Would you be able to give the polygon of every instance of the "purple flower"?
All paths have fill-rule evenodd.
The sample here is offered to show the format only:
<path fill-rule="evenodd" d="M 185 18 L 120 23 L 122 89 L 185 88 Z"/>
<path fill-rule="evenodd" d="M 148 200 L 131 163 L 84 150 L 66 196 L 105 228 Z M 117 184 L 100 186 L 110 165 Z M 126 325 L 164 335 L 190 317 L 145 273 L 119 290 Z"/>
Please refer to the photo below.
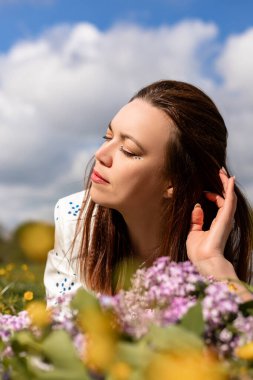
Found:
<path fill-rule="evenodd" d="M 162 317 L 161 324 L 161 325 L 166 326 L 166 325 L 178 322 L 186 313 L 189 309 L 191 307 L 195 305 L 196 301 L 194 298 L 176 297 L 172 299 L 172 301 L 168 308 L 163 311 L 161 317 Z"/>
<path fill-rule="evenodd" d="M 162 326 L 178 323 L 191 307 L 195 305 L 197 301 L 201 302 L 205 328 L 203 339 L 207 345 L 215 346 L 221 356 L 231 355 L 237 346 L 253 340 L 253 317 L 244 317 L 239 310 L 240 299 L 235 293 L 231 292 L 226 283 L 216 281 L 212 278 L 205 278 L 198 273 L 193 265 L 188 261 L 179 263 L 171 262 L 168 257 L 161 257 L 155 261 L 151 267 L 137 270 L 132 280 L 130 289 L 126 291 L 121 291 L 115 296 L 101 299 L 101 306 L 113 308 L 117 316 L 122 330 L 133 337 L 138 339 L 147 333 L 151 324 L 156 324 Z"/>
<path fill-rule="evenodd" d="M 253 316 L 244 316 L 240 308 L 241 299 L 235 293 L 230 291 L 226 283 L 217 282 L 212 278 L 205 278 L 198 273 L 196 269 L 189 261 L 177 263 L 173 262 L 167 257 L 159 257 L 151 267 L 138 269 L 132 279 L 130 290 L 122 290 L 115 296 L 98 296 L 102 309 L 110 309 L 115 313 L 123 332 L 128 334 L 135 339 L 139 339 L 147 333 L 151 325 L 166 326 L 179 323 L 187 312 L 197 301 L 201 303 L 204 322 L 204 334 L 203 339 L 206 345 L 211 345 L 215 347 L 220 357 L 232 357 L 236 347 L 253 341 Z M 51 330 L 62 329 L 68 332 L 80 356 L 83 357 L 85 350 L 85 336 L 79 328 L 76 319 L 77 312 L 70 307 L 69 303 L 73 297 L 66 296 L 58 299 L 56 305 L 51 310 L 52 317 Z M 13 354 L 8 344 L 14 332 L 32 328 L 27 312 L 23 311 L 16 316 L 0 315 L 0 338 L 5 344 L 1 357 Z"/>
<path fill-rule="evenodd" d="M 6 342 L 10 339 L 14 332 L 19 331 L 25 329 L 29 327 L 31 323 L 28 315 L 26 311 L 21 311 L 18 315 L 14 315 L 0 314 L 0 339 L 4 342 Z"/>
<path fill-rule="evenodd" d="M 206 295 L 202 301 L 203 311 L 204 320 L 213 328 L 224 325 L 228 321 L 235 318 L 237 314 L 239 309 L 240 299 L 236 294 L 231 292 L 228 287 L 226 283 L 217 282 L 215 283 L 211 283 L 205 290 Z"/>
<path fill-rule="evenodd" d="M 148 330 L 150 325 L 154 323 L 161 325 L 166 325 L 178 322 L 188 310 L 196 301 L 195 295 L 202 291 L 208 284 L 207 280 L 198 273 L 193 265 L 188 261 L 180 263 L 173 262 L 167 257 L 162 257 L 157 259 L 151 267 L 137 270 L 132 280 L 131 287 L 128 291 L 121 291 L 114 297 L 112 301 L 107 300 L 117 315 L 123 331 L 131 335 L 136 338 L 143 336 Z"/>

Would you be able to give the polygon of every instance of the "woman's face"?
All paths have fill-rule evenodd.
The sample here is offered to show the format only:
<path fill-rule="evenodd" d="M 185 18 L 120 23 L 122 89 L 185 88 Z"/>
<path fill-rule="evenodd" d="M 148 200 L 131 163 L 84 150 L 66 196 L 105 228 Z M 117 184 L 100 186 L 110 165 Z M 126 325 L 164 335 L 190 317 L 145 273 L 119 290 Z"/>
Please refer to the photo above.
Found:
<path fill-rule="evenodd" d="M 160 204 L 164 199 L 165 192 L 169 185 L 169 180 L 162 177 L 162 172 L 164 165 L 165 149 L 173 129 L 171 119 L 162 111 L 141 99 L 136 99 L 122 107 L 112 120 L 106 132 L 105 141 L 97 151 L 95 155 L 96 160 L 94 170 L 91 177 L 92 183 L 90 195 L 94 202 L 106 207 L 112 208 L 124 213 L 140 207 L 148 208 L 151 203 Z"/>

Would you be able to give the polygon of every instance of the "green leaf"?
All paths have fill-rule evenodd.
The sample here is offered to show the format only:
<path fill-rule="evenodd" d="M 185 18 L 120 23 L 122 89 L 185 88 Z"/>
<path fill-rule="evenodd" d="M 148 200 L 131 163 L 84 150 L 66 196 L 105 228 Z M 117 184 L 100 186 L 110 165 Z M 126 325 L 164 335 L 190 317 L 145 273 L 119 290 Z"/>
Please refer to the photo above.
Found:
<path fill-rule="evenodd" d="M 74 369 L 70 371 L 65 371 L 67 370 L 57 368 L 53 370 L 49 371 L 34 370 L 34 367 L 31 367 L 31 372 L 29 373 L 32 375 L 28 377 L 27 380 L 57 380 L 91 380 L 89 376 L 87 374 L 84 369 L 81 371 L 77 369 L 76 370 Z M 17 378 L 12 380 L 20 380 L 18 377 Z M 29 366 L 30 368 L 30 363 Z"/>
<path fill-rule="evenodd" d="M 31 375 L 30 371 L 28 370 L 26 360 L 17 356 L 14 356 L 11 361 L 11 380 L 25 380 L 30 379 L 28 380 L 33 380 L 33 378 Z"/>
<path fill-rule="evenodd" d="M 120 341 L 117 346 L 117 352 L 115 356 L 115 363 L 122 362 L 128 365 L 131 369 L 131 371 L 127 380 L 141 380 L 145 379 L 144 373 L 147 367 L 147 366 L 151 359 L 152 354 L 152 350 L 147 344 L 144 340 L 139 340 L 132 342 Z M 105 380 L 116 380 L 120 377 L 116 377 L 110 372 L 106 374 Z"/>
<path fill-rule="evenodd" d="M 239 310 L 246 316 L 253 315 L 253 300 L 251 300 L 240 304 L 239 306 Z"/>
<path fill-rule="evenodd" d="M 128 378 L 127 376 L 127 380 L 143 380 L 145 379 L 144 374 L 142 368 L 141 370 L 139 369 L 136 370 L 134 369 L 129 376 Z M 118 377 L 114 377 L 110 372 L 109 375 L 108 373 L 104 379 L 105 380 L 116 380 L 121 379 Z M 123 379 L 123 378 L 124 377 L 120 378 Z M 124 379 L 126 379 L 125 377 Z"/>
<path fill-rule="evenodd" d="M 42 348 L 40 342 L 38 342 L 30 331 L 21 331 L 16 333 L 15 333 L 12 339 L 12 346 L 13 350 L 17 353 L 25 351 L 34 352 L 41 352 Z"/>
<path fill-rule="evenodd" d="M 140 341 L 129 343 L 131 342 L 119 342 L 117 348 L 116 360 L 122 361 L 128 364 L 132 367 L 137 368 L 144 368 L 150 359 L 151 351 L 147 344 L 144 340 L 140 340 Z"/>
<path fill-rule="evenodd" d="M 202 349 L 204 345 L 202 340 L 197 335 L 190 331 L 179 325 L 173 325 L 165 327 L 161 327 L 153 325 L 147 335 L 143 339 L 147 340 L 148 344 L 156 351 L 168 351 L 183 350 Z"/>
<path fill-rule="evenodd" d="M 67 369 L 75 369 L 79 368 L 79 369 L 83 368 L 82 362 L 78 358 L 76 350 L 69 335 L 65 331 L 61 330 L 55 330 L 43 341 L 42 345 L 42 349 L 45 355 L 50 361 L 53 365 L 62 369 L 66 368 Z"/>
<path fill-rule="evenodd" d="M 79 288 L 71 302 L 71 306 L 72 308 L 81 312 L 92 309 L 99 310 L 101 309 L 97 298 L 91 294 L 86 291 L 85 289 L 81 288 Z"/>
<path fill-rule="evenodd" d="M 243 285 L 249 292 L 253 293 L 253 285 L 251 284 L 249 284 L 243 281 L 239 280 L 235 281 L 234 279 L 230 279 L 234 282 L 238 282 L 236 283 Z"/>
<path fill-rule="evenodd" d="M 204 331 L 204 327 L 205 327 L 203 318 L 202 307 L 200 302 L 197 302 L 194 306 L 189 309 L 188 311 L 183 317 L 180 323 L 181 326 L 186 329 L 190 331 L 200 337 L 203 336 Z"/>
<path fill-rule="evenodd" d="M 13 380 L 19 380 L 18 375 L 18 369 L 22 369 L 23 371 L 28 373 L 27 379 L 38 380 L 86 380 L 90 379 L 85 369 L 84 365 L 79 358 L 70 337 L 65 330 L 56 330 L 51 332 L 45 339 L 40 342 L 35 342 L 30 336 L 22 334 L 18 336 L 19 350 L 21 353 L 23 348 L 23 355 L 18 359 L 17 355 L 14 371 Z M 36 348 L 38 352 L 34 352 Z"/>

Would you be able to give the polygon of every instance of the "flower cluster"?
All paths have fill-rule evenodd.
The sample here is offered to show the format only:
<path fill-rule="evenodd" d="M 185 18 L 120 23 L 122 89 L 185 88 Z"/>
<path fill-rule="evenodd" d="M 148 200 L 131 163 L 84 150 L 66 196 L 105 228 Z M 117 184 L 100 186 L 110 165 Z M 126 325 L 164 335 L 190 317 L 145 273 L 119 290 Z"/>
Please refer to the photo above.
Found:
<path fill-rule="evenodd" d="M 31 323 L 30 319 L 27 312 L 23 311 L 16 315 L 0 314 L 0 339 L 4 342 L 8 342 L 15 331 L 20 331 L 29 327 Z"/>
<path fill-rule="evenodd" d="M 12 356 L 12 350 L 9 344 L 10 341 L 12 337 L 15 332 L 21 331 L 30 327 L 31 323 L 30 319 L 27 312 L 26 311 L 22 311 L 17 315 L 0 314 L 0 342 L 2 341 L 4 345 L 2 352 L 0 352 L 0 363 L 1 363 L 3 359 Z M 1 365 L 0 367 L 0 374 L 1 372 Z"/>
<path fill-rule="evenodd" d="M 76 311 L 69 307 L 70 301 L 71 303 L 72 296 L 65 295 L 57 298 L 57 306 L 51 309 L 52 327 L 53 330 L 63 330 L 67 332 L 71 337 L 75 347 L 80 357 L 82 357 L 85 347 L 85 337 L 81 330 L 76 322 Z"/>
<path fill-rule="evenodd" d="M 235 292 L 231 291 L 225 282 L 217 282 L 212 279 L 201 276 L 193 265 L 188 261 L 180 263 L 171 262 L 168 257 L 160 257 L 151 267 L 139 269 L 133 277 L 130 289 L 120 291 L 110 302 L 105 300 L 101 297 L 102 304 L 109 306 L 116 312 L 122 330 L 126 333 L 137 339 L 145 335 L 152 324 L 166 326 L 179 323 L 190 308 L 199 302 L 201 303 L 204 326 L 204 339 L 206 344 L 215 346 L 221 356 L 231 355 L 237 347 L 253 340 L 253 316 L 244 315 L 240 309 L 241 300 Z"/>
<path fill-rule="evenodd" d="M 103 296 L 96 297 L 80 288 L 76 295 L 62 296 L 54 300 L 55 306 L 47 310 L 45 302 L 34 301 L 30 293 L 25 296 L 30 299 L 25 310 L 15 315 L 0 315 L 0 374 L 10 375 L 13 367 L 16 372 L 26 370 L 25 378 L 44 379 L 58 378 L 121 379 L 137 378 L 146 379 L 167 378 L 167 373 L 174 378 L 195 378 L 196 370 L 201 380 L 240 380 L 242 371 L 253 378 L 253 302 L 243 303 L 235 291 L 225 282 L 218 282 L 211 278 L 202 277 L 189 261 L 178 263 L 173 262 L 167 257 L 160 257 L 151 267 L 138 269 L 132 278 L 129 290 L 122 290 L 114 296 Z"/>
<path fill-rule="evenodd" d="M 75 318 L 75 311 L 68 306 L 72 297 L 59 297 L 58 300 L 57 306 L 49 310 L 47 310 L 44 302 L 37 301 L 29 304 L 26 310 L 21 311 L 16 315 L 0 314 L 0 339 L 5 345 L 5 350 L 0 354 L 0 358 L 2 359 L 7 356 L 11 356 L 12 354 L 9 344 L 15 333 L 26 330 L 32 331 L 35 335 L 40 336 L 41 330 L 44 327 L 49 326 L 52 330 L 64 330 L 69 334 L 80 357 L 83 355 L 85 338 L 79 327 L 77 326 Z"/>
<path fill-rule="evenodd" d="M 125 332 L 137 338 L 139 338 L 145 334 L 152 323 L 158 324 L 162 326 L 177 322 L 188 310 L 192 306 L 196 303 L 198 291 L 206 286 L 205 280 L 188 261 L 178 264 L 174 262 L 170 262 L 168 257 L 160 257 L 151 267 L 147 268 L 138 269 L 132 280 L 131 290 L 121 291 L 114 297 L 113 307 L 119 317 L 121 326 Z"/>

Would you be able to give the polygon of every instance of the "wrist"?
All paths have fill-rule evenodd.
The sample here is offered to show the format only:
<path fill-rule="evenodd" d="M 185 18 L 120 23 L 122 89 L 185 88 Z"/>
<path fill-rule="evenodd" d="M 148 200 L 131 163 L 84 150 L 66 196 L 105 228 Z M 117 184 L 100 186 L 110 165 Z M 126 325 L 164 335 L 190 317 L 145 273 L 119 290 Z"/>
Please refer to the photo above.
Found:
<path fill-rule="evenodd" d="M 218 256 L 206 259 L 200 261 L 196 264 L 195 265 L 200 274 L 201 274 L 206 277 L 210 276 L 219 281 L 230 279 L 239 280 L 237 276 L 233 266 L 231 262 L 224 258 L 225 257 L 221 255 L 219 256 Z"/>
<path fill-rule="evenodd" d="M 227 285 L 229 289 L 232 293 L 236 293 L 241 299 L 243 302 L 252 301 L 253 299 L 253 295 L 247 288 L 239 279 L 237 280 L 230 280 L 230 278 L 227 282 Z"/>
<path fill-rule="evenodd" d="M 237 275 L 231 262 L 230 262 L 222 256 L 223 257 L 218 257 L 207 259 L 200 263 L 196 266 L 199 271 L 202 275 L 206 277 L 211 276 L 217 281 L 222 281 L 226 283 L 230 291 L 235 293 L 241 298 L 242 302 L 253 300 L 253 295 L 244 285 L 239 279 Z"/>

